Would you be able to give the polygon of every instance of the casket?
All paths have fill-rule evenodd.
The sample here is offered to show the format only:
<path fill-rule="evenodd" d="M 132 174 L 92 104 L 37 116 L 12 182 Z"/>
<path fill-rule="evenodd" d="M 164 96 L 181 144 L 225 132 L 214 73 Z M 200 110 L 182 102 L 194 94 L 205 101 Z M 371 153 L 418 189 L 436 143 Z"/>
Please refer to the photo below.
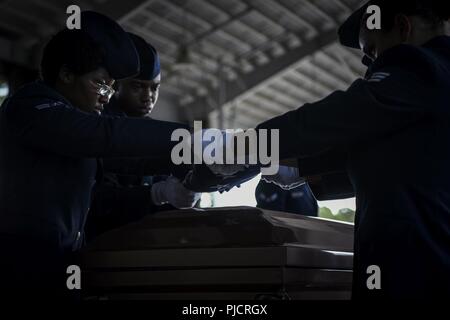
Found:
<path fill-rule="evenodd" d="M 82 284 L 86 299 L 220 299 L 232 300 L 241 299 L 349 299 L 351 292 L 353 249 L 353 225 L 334 221 L 248 207 L 164 212 L 148 216 L 140 221 L 101 235 L 82 252 Z"/>

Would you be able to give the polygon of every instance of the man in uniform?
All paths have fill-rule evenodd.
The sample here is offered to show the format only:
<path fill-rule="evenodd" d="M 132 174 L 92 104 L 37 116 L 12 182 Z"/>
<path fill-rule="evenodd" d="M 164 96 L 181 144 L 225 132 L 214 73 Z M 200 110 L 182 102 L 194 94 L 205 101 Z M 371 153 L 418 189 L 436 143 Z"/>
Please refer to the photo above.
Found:
<path fill-rule="evenodd" d="M 89 241 L 104 232 L 137 220 L 148 214 L 163 210 L 192 208 L 198 202 L 200 195 L 185 188 L 180 180 L 172 176 L 162 175 L 154 176 L 132 175 L 122 175 L 111 172 L 105 172 L 102 182 L 96 184 L 93 190 L 92 203 L 86 225 L 86 235 Z M 160 63 L 158 53 L 152 46 L 139 36 L 129 33 L 138 53 L 140 62 L 140 73 L 135 77 L 119 81 L 116 86 L 116 92 L 102 114 L 111 116 L 148 118 L 158 100 L 161 77 Z M 108 167 L 108 158 L 103 161 Z M 170 173 L 168 166 L 166 173 Z"/>
<path fill-rule="evenodd" d="M 450 153 L 450 37 L 446 35 L 446 24 L 450 16 L 450 5 L 448 1 L 431 0 L 373 0 L 354 13 L 340 29 L 341 40 L 344 45 L 362 49 L 371 63 L 365 79 L 358 79 L 345 91 L 336 91 L 321 101 L 307 105 L 261 124 L 256 129 L 280 129 L 280 159 L 300 158 L 298 176 L 266 176 L 266 180 L 284 184 L 287 180 L 294 184 L 301 178 L 302 162 L 309 159 L 320 159 L 325 173 L 344 171 L 351 181 L 356 196 L 357 208 L 355 229 L 353 298 L 450 298 L 450 173 L 449 169 Z M 369 30 L 366 25 L 368 5 L 378 5 L 381 10 L 382 30 Z M 327 157 L 338 159 L 336 164 L 322 160 Z M 217 166 L 210 169 L 218 173 L 224 170 Z M 320 168 L 314 168 L 319 175 Z"/>
<path fill-rule="evenodd" d="M 171 142 L 171 134 L 176 128 L 190 129 L 185 125 L 147 119 L 100 116 L 114 91 L 111 87 L 116 79 L 132 77 L 139 73 L 139 59 L 132 41 L 123 29 L 114 21 L 100 14 L 92 12 L 81 12 L 81 30 L 63 30 L 56 34 L 45 47 L 41 64 L 42 80 L 25 86 L 4 102 L 0 110 L 0 242 L 2 256 L 0 263 L 0 280 L 4 294 L 17 294 L 23 297 L 44 297 L 46 293 L 58 298 L 68 291 L 66 285 L 66 269 L 71 262 L 66 259 L 82 246 L 85 221 L 90 203 L 90 194 L 98 173 L 98 158 L 108 159 L 122 157 L 119 165 L 113 161 L 110 167 L 120 172 L 124 161 L 131 163 L 126 169 L 141 174 L 154 174 L 155 159 L 169 165 L 171 151 L 176 142 Z"/>

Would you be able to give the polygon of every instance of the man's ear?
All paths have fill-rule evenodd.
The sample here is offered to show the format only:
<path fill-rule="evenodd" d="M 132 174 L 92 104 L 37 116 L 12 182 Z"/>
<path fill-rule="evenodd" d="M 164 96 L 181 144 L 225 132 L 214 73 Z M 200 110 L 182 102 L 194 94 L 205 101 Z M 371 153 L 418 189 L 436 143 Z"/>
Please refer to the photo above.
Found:
<path fill-rule="evenodd" d="M 61 82 L 65 84 L 72 84 L 74 80 L 74 76 L 73 72 L 70 71 L 67 66 L 63 65 L 60 69 L 59 72 L 58 77 Z"/>
<path fill-rule="evenodd" d="M 411 35 L 412 31 L 412 24 L 409 17 L 403 14 L 398 14 L 395 19 L 395 23 L 398 27 L 400 32 L 401 39 L 403 42 L 407 42 Z"/>

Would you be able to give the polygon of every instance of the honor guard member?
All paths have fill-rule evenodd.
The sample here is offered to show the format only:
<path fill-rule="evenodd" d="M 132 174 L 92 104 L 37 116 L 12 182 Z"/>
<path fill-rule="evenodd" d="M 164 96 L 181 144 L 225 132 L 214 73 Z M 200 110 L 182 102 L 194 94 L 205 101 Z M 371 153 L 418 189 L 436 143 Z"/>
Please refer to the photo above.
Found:
<path fill-rule="evenodd" d="M 321 101 L 307 105 L 261 124 L 259 128 L 280 128 L 280 158 L 298 157 L 307 158 L 334 150 L 347 151 L 345 167 L 356 194 L 357 208 L 355 227 L 353 298 L 440 298 L 450 296 L 450 172 L 448 164 L 450 160 L 450 85 L 450 37 L 445 35 L 445 23 L 450 17 L 449 1 L 411 0 L 388 1 L 384 0 L 373 0 L 354 13 L 339 30 L 343 45 L 362 49 L 368 58 L 373 61 L 365 79 L 356 80 L 347 91 L 337 91 Z M 366 25 L 368 5 L 378 5 L 381 10 L 381 30 L 369 30 Z"/>
<path fill-rule="evenodd" d="M 114 92 L 112 88 L 115 79 L 132 77 L 139 73 L 139 59 L 132 41 L 125 31 L 113 20 L 94 12 L 81 12 L 81 30 L 62 30 L 53 37 L 45 47 L 41 64 L 42 81 L 31 83 L 25 86 L 4 102 L 0 110 L 0 231 L 2 256 L 0 260 L 2 291 L 11 290 L 25 297 L 29 294 L 34 297 L 43 297 L 46 293 L 61 296 L 68 291 L 66 286 L 68 262 L 66 258 L 79 249 L 83 241 L 83 230 L 90 203 L 91 190 L 98 172 L 98 158 L 131 157 L 130 162 L 136 163 L 135 169 L 144 174 L 153 174 L 152 167 L 145 164 L 145 158 L 170 163 L 170 154 L 175 142 L 171 142 L 171 134 L 175 129 L 188 127 L 180 124 L 146 119 L 101 116 L 100 114 Z M 115 167 L 120 172 L 120 166 Z"/>
<path fill-rule="evenodd" d="M 279 144 L 280 160 L 300 159 L 299 173 L 303 159 L 331 156 L 341 162 L 352 184 L 356 197 L 353 297 L 357 299 L 416 298 L 437 298 L 450 297 L 450 144 L 450 38 L 446 33 L 446 25 L 450 16 L 450 2 L 446 0 L 373 0 L 352 14 L 340 29 L 341 42 L 347 46 L 362 49 L 372 63 L 365 79 L 358 79 L 345 91 L 337 91 L 320 101 L 310 104 L 260 124 L 256 129 L 279 129 Z M 381 30 L 368 30 L 368 5 L 378 5 L 381 10 Z M 278 183 L 277 179 L 295 182 L 294 177 L 276 175 L 272 182 Z M 228 172 L 224 166 L 211 167 L 214 173 Z M 323 161 L 324 170 L 334 169 L 333 164 Z M 345 152 L 345 158 L 334 155 Z M 270 181 L 271 175 L 264 178 Z"/>
<path fill-rule="evenodd" d="M 186 189 L 178 179 L 172 176 L 164 176 L 122 175 L 111 172 L 105 172 L 102 182 L 96 184 L 93 190 L 91 207 L 86 225 L 86 236 L 89 241 L 104 232 L 124 225 L 139 219 L 145 215 L 159 211 L 178 208 L 180 209 L 191 208 L 197 203 L 200 197 L 200 193 L 196 193 Z M 161 82 L 161 73 L 159 56 L 156 50 L 142 38 L 134 34 L 129 34 L 138 52 L 140 63 L 140 73 L 133 78 L 118 81 L 115 86 L 116 92 L 102 114 L 123 117 L 135 117 L 142 118 L 149 117 L 158 99 Z M 108 158 L 103 161 L 107 164 Z M 165 173 L 170 174 L 169 169 Z"/>

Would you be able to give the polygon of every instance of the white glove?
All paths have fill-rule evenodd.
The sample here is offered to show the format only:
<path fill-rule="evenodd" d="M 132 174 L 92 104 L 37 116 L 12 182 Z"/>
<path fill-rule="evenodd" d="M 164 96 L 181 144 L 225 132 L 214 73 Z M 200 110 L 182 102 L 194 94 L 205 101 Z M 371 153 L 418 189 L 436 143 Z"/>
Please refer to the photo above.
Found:
<path fill-rule="evenodd" d="M 280 166 L 277 174 L 268 176 L 263 175 L 261 178 L 263 181 L 274 184 L 285 190 L 290 190 L 298 187 L 306 183 L 304 179 L 300 177 L 298 168 L 285 166 Z"/>
<path fill-rule="evenodd" d="M 201 142 L 202 140 L 201 148 L 194 150 L 194 157 L 201 159 L 214 174 L 224 176 L 231 176 L 248 168 L 248 165 L 242 164 L 236 164 L 237 162 L 234 155 L 234 148 L 231 148 L 229 144 L 234 137 L 234 133 L 228 132 L 226 130 L 214 131 L 221 134 L 221 139 L 219 142 L 216 135 L 211 135 L 212 131 L 207 131 L 210 129 L 204 129 L 200 132 L 194 133 L 191 138 L 193 142 L 197 135 L 201 135 Z M 228 161 L 234 164 L 227 164 L 227 152 L 229 157 Z M 203 152 L 214 150 L 216 154 L 211 154 L 211 152 Z M 212 143 L 215 143 L 215 148 L 212 147 Z M 214 139 L 214 142 L 210 141 Z M 221 162 L 224 164 L 219 164 Z"/>
<path fill-rule="evenodd" d="M 176 177 L 170 176 L 167 180 L 156 183 L 152 185 L 151 194 L 153 203 L 159 206 L 166 204 L 170 204 L 179 209 L 186 209 L 193 208 L 199 200 L 201 196 L 201 193 L 196 193 L 190 190 L 186 189 L 183 185 Z"/>

